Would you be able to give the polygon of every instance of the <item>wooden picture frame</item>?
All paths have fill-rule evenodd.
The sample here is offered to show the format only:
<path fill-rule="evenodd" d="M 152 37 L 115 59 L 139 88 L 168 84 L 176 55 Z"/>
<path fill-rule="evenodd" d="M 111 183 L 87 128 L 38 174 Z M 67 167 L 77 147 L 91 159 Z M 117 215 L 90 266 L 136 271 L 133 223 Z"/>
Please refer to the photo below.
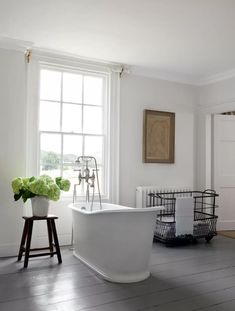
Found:
<path fill-rule="evenodd" d="M 150 110 L 144 110 L 144 115 L 143 138 L 143 163 L 174 163 L 175 131 L 175 113 L 169 112 Z"/>

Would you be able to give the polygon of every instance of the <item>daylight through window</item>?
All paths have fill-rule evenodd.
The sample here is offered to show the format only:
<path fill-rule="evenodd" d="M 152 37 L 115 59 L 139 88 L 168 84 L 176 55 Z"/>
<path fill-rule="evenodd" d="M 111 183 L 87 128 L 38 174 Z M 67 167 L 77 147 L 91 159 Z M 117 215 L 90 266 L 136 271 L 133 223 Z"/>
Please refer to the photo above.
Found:
<path fill-rule="evenodd" d="M 101 74 L 95 74 L 80 72 L 68 71 L 46 68 L 41 68 L 40 73 L 40 107 L 39 122 L 40 144 L 40 174 L 46 174 L 54 177 L 61 176 L 70 180 L 72 184 L 77 183 L 77 178 L 78 172 L 74 171 L 74 163 L 77 157 L 81 155 L 90 155 L 96 157 L 98 163 L 100 184 L 102 194 L 106 193 L 105 180 L 105 169 L 106 130 L 107 126 L 106 107 L 106 76 Z M 84 189 L 79 187 L 81 196 L 84 193 Z"/>

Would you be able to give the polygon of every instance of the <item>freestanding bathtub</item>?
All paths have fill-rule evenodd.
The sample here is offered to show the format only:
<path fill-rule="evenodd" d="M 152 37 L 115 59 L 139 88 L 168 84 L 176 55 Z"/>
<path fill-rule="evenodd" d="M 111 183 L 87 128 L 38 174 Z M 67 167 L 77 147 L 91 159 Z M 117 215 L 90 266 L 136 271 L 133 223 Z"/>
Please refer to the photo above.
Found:
<path fill-rule="evenodd" d="M 153 232 L 157 213 L 162 207 L 144 208 L 131 208 L 118 205 L 103 203 L 101 211 L 99 203 L 94 203 L 92 211 L 89 210 L 90 206 L 85 209 L 82 208 L 87 205 L 83 203 L 75 203 L 68 206 L 72 208 L 73 218 L 74 242 L 74 255 L 84 263 L 101 275 L 105 279 L 112 282 L 124 283 L 128 283 L 141 281 L 149 277 L 149 261 L 151 252 L 153 237 Z"/>

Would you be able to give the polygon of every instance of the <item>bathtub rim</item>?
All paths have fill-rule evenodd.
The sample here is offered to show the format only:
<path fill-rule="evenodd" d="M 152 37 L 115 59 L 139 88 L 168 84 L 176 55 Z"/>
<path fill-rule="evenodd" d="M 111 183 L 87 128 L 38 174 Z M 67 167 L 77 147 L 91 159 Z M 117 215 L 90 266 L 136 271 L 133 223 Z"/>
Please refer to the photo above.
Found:
<path fill-rule="evenodd" d="M 88 203 L 82 202 L 78 202 L 76 203 L 71 203 L 67 206 L 71 209 L 74 210 L 83 214 L 88 214 L 86 215 L 93 214 L 113 213 L 118 213 L 122 212 L 126 213 L 133 212 L 154 212 L 162 210 L 166 207 L 162 206 L 159 206 L 143 208 L 139 208 L 123 206 L 119 204 L 106 203 L 102 203 L 102 204 L 111 206 L 114 209 L 104 209 L 100 210 L 100 209 L 91 211 L 79 208 L 80 207 L 79 206 L 84 205 Z M 99 204 L 98 202 L 94 202 L 94 204 L 99 206 Z M 75 205 L 80 205 L 78 206 Z"/>

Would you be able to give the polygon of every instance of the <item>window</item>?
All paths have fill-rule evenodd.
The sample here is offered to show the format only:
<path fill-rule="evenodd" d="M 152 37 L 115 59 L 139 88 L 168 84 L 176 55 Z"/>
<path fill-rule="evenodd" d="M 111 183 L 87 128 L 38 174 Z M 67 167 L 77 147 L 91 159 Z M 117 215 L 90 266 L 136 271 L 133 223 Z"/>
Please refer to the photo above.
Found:
<path fill-rule="evenodd" d="M 109 155 L 107 133 L 108 124 L 107 93 L 107 75 L 103 74 L 92 74 L 88 72 L 67 70 L 62 70 L 55 67 L 42 66 L 40 69 L 40 91 L 39 124 L 40 174 L 46 174 L 54 177 L 61 176 L 70 180 L 72 185 L 78 181 L 77 178 L 78 172 L 74 171 L 74 163 L 77 157 L 81 155 L 89 155 L 94 156 L 97 160 L 98 165 L 100 186 L 102 195 L 106 195 L 108 190 L 107 182 L 108 154 Z M 84 193 L 83 187 L 79 187 L 82 196 Z M 70 190 L 73 191 L 73 185 Z"/>

